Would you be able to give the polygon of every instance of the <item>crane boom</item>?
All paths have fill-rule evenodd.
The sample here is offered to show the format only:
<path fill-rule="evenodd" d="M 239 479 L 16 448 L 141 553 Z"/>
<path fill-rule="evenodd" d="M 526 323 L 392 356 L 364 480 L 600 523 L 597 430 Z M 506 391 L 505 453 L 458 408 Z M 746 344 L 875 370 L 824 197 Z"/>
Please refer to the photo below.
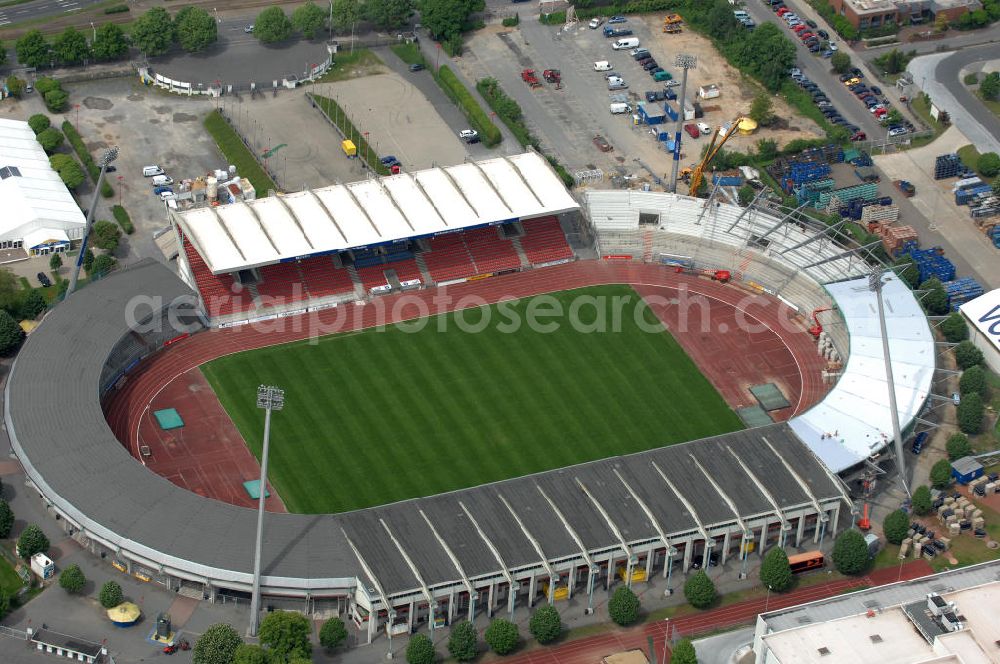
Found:
<path fill-rule="evenodd" d="M 712 140 L 704 157 L 692 173 L 690 181 L 689 195 L 696 196 L 702 180 L 704 176 L 704 172 L 718 153 L 729 139 L 738 129 L 739 123 L 743 118 L 742 116 L 735 119 L 728 130 L 722 136 L 717 142 L 719 132 L 714 130 Z"/>

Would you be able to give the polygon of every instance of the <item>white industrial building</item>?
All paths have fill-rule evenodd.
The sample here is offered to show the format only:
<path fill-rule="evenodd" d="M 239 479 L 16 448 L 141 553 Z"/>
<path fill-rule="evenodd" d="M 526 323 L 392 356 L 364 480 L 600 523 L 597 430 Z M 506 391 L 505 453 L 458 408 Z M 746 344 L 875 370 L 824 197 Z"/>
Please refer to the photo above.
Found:
<path fill-rule="evenodd" d="M 27 255 L 41 255 L 68 250 L 71 241 L 82 238 L 85 222 L 84 215 L 56 171 L 50 166 L 49 159 L 27 122 L 0 118 L 0 199 L 3 203 L 3 213 L 0 217 L 0 249 L 23 249 Z"/>
<path fill-rule="evenodd" d="M 1000 373 L 1000 289 L 995 289 L 960 306 L 960 311 L 965 317 L 971 330 L 970 339 L 974 345 L 982 351 L 986 362 L 993 372 Z"/>

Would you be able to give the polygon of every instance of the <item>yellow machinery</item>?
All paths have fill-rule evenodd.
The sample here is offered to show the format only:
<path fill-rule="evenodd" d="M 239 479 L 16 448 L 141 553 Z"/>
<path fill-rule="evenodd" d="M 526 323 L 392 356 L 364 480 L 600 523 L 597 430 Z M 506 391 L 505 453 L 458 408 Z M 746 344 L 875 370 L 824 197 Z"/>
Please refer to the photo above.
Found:
<path fill-rule="evenodd" d="M 713 131 L 712 139 L 703 159 L 691 172 L 689 186 L 689 195 L 696 196 L 706 169 L 731 136 L 737 133 L 740 122 L 744 119 L 742 116 L 736 118 L 731 124 L 729 128 L 720 138 L 719 131 Z"/>
<path fill-rule="evenodd" d="M 553 593 L 553 600 L 556 601 L 567 600 L 569 597 L 569 590 L 568 586 L 555 586 Z M 549 586 L 548 582 L 542 582 L 541 587 L 542 591 L 547 599 L 549 595 Z"/>
<path fill-rule="evenodd" d="M 636 567 L 632 569 L 631 578 L 631 582 L 633 583 L 646 581 L 646 572 L 644 568 Z M 627 581 L 627 568 L 624 566 L 619 566 L 616 571 L 619 578 L 623 581 Z"/>

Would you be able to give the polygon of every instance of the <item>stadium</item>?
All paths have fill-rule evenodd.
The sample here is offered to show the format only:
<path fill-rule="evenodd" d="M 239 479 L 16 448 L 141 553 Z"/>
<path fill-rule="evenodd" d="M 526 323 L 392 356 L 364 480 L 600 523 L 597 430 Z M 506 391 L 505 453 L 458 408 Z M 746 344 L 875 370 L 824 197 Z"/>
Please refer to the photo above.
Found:
<path fill-rule="evenodd" d="M 252 404 L 258 380 L 276 379 L 288 392 L 288 410 L 276 413 L 269 490 L 261 585 L 265 606 L 348 616 L 368 639 L 476 615 L 510 612 L 544 601 L 587 602 L 615 583 L 639 584 L 660 575 L 677 584 L 692 567 L 740 565 L 775 544 L 813 549 L 855 518 L 852 476 L 893 442 L 885 364 L 875 293 L 869 287 L 873 259 L 844 237 L 793 211 L 651 192 L 587 191 L 581 204 L 566 191 L 543 157 L 530 153 L 171 214 L 179 249 L 178 270 L 147 260 L 81 290 L 49 314 L 18 353 L 6 385 L 4 415 L 12 445 L 42 503 L 78 543 L 135 577 L 209 601 L 246 601 L 251 585 L 255 512 L 246 481 L 255 477 L 261 415 Z M 625 298 L 635 319 L 615 336 L 553 333 L 544 343 L 531 334 L 461 336 L 395 332 L 402 322 L 455 322 L 462 311 L 485 312 L 580 295 Z M 927 320 L 910 290 L 887 272 L 882 290 L 900 425 L 909 431 L 927 403 L 935 367 L 934 341 Z M 678 316 L 689 295 L 707 303 L 704 325 L 690 330 Z M 171 408 L 184 425 L 165 425 L 155 415 Z M 642 322 L 655 326 L 652 335 L 635 332 Z"/>

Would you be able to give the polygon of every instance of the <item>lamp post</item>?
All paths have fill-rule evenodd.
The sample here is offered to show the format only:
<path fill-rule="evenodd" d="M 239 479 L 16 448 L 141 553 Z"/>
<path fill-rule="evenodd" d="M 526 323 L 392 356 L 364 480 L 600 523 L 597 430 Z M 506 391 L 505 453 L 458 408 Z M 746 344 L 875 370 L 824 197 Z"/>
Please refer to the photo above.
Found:
<path fill-rule="evenodd" d="M 894 381 L 887 330 L 882 292 L 883 282 L 883 272 L 881 268 L 876 268 L 873 273 L 869 275 L 868 289 L 874 292 L 876 296 L 886 378 L 889 394 L 890 415 L 893 433 L 896 460 L 901 485 L 907 497 L 911 497 L 905 473 L 905 465 Z"/>
<path fill-rule="evenodd" d="M 767 587 L 767 593 L 765 602 L 764 613 L 766 613 L 768 609 L 769 600 L 769 596 L 772 590 L 772 588 L 769 584 Z"/>
<path fill-rule="evenodd" d="M 672 546 L 669 546 L 666 553 L 667 579 L 667 584 L 666 595 L 672 595 L 673 591 L 672 584 L 672 576 L 673 558 L 679 553 L 678 549 Z"/>
<path fill-rule="evenodd" d="M 679 111 L 677 120 L 675 124 L 675 131 L 672 172 L 669 188 L 670 193 L 676 193 L 679 168 L 680 150 L 682 126 L 684 119 L 684 108 L 686 100 L 686 87 L 689 69 L 696 68 L 697 60 L 695 56 L 684 54 L 678 54 L 675 59 L 675 65 L 682 69 L 682 78 L 679 105 Z"/>
<path fill-rule="evenodd" d="M 266 488 L 270 427 L 272 411 L 281 410 L 284 405 L 284 391 L 278 387 L 261 385 L 257 391 L 257 407 L 265 410 L 265 418 L 260 480 L 258 488 L 258 508 L 251 606 L 251 612 L 250 635 L 256 637 L 259 625 L 261 553 L 262 547 L 262 534 Z"/>
<path fill-rule="evenodd" d="M 86 218 L 82 241 L 77 259 L 70 277 L 70 282 L 65 295 L 66 299 L 76 290 L 80 270 L 82 266 L 92 225 L 97 202 L 107 167 L 117 158 L 119 151 L 115 145 L 104 151 L 98 159 L 100 169 L 92 199 Z"/>

